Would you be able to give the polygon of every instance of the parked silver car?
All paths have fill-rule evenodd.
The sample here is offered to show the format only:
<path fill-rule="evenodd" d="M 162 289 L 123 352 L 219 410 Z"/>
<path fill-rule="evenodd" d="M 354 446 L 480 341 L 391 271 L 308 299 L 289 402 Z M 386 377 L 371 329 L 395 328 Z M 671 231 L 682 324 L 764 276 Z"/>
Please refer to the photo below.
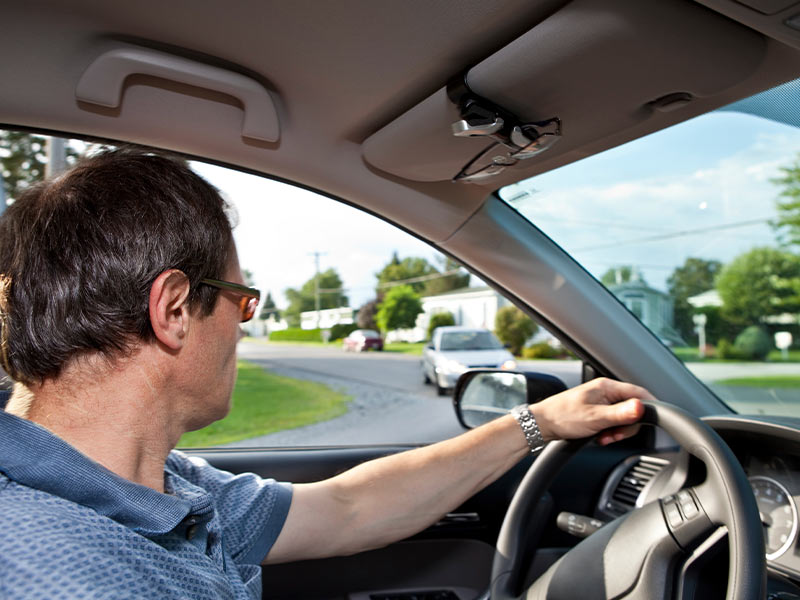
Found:
<path fill-rule="evenodd" d="M 434 383 L 439 395 L 444 395 L 453 389 L 460 375 L 471 368 L 494 368 L 513 369 L 517 366 L 513 356 L 488 329 L 448 326 L 435 328 L 431 340 L 424 349 L 421 363 L 425 384 Z"/>

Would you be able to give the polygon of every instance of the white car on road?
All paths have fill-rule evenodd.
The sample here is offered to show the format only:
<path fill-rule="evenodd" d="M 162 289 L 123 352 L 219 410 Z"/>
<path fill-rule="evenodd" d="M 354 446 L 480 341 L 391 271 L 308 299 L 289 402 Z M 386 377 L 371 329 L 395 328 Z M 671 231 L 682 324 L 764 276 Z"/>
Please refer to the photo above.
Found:
<path fill-rule="evenodd" d="M 461 374 L 471 368 L 492 368 L 515 369 L 517 365 L 513 356 L 488 329 L 451 326 L 437 327 L 433 332 L 431 340 L 424 349 L 421 363 L 425 384 L 434 383 L 439 395 L 443 395 L 453 388 Z"/>

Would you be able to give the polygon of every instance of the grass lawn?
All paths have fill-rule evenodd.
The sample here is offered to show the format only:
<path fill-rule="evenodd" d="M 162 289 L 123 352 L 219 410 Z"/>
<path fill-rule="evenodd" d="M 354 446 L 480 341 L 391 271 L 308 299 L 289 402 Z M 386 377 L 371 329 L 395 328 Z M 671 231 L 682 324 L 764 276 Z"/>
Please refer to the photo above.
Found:
<path fill-rule="evenodd" d="M 384 345 L 384 351 L 389 352 L 417 355 L 421 355 L 426 342 L 411 343 L 399 342 L 389 343 Z"/>
<path fill-rule="evenodd" d="M 800 387 L 800 375 L 778 375 L 774 376 L 763 376 L 739 378 L 734 378 L 715 381 L 714 384 L 733 386 L 752 387 L 775 388 L 796 388 Z"/>
<path fill-rule="evenodd" d="M 685 362 L 729 362 L 728 360 L 709 357 L 700 359 L 697 348 L 693 347 L 672 347 L 671 350 L 679 359 Z M 767 362 L 800 362 L 800 350 L 790 350 L 785 360 L 780 350 L 773 350 L 767 357 Z M 732 360 L 731 362 L 743 362 L 740 360 Z"/>
<path fill-rule="evenodd" d="M 238 361 L 238 375 L 233 394 L 233 405 L 229 416 L 201 430 L 186 433 L 180 439 L 178 447 L 209 447 L 302 426 L 340 416 L 344 413 L 351 398 L 319 383 L 294 379 L 272 374 L 251 363 Z"/>
<path fill-rule="evenodd" d="M 270 341 L 264 338 L 245 337 L 242 341 L 257 343 L 268 345 L 298 345 L 320 347 L 327 347 L 341 349 L 342 343 L 340 339 L 329 343 L 319 342 L 295 341 Z M 393 343 L 386 343 L 384 346 L 384 352 L 401 353 L 415 355 L 422 355 L 422 351 L 425 345 L 425 342 L 414 343 L 397 342 Z"/>

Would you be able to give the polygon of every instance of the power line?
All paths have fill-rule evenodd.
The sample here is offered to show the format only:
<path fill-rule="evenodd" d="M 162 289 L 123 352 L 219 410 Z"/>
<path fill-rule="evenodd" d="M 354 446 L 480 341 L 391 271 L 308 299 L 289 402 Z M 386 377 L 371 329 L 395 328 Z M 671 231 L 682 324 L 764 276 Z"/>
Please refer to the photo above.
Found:
<path fill-rule="evenodd" d="M 764 224 L 770 222 L 770 219 L 763 218 L 761 219 L 756 219 L 695 229 L 682 230 L 666 234 L 650 236 L 591 246 L 571 250 L 572 253 L 597 250 L 657 241 L 662 241 L 677 238 L 730 229 Z"/>

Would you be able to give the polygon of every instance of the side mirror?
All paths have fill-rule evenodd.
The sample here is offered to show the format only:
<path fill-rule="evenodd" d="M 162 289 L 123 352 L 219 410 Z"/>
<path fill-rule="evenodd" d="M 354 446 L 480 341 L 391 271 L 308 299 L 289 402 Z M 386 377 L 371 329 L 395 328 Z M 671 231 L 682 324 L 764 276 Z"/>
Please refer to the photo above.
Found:
<path fill-rule="evenodd" d="M 515 406 L 525 403 L 531 404 L 568 389 L 563 381 L 557 377 L 543 373 L 531 372 L 515 372 L 500 370 L 477 369 L 468 371 L 461 375 L 455 387 L 453 399 L 455 411 L 460 424 L 467 429 L 476 427 L 506 414 Z"/>

